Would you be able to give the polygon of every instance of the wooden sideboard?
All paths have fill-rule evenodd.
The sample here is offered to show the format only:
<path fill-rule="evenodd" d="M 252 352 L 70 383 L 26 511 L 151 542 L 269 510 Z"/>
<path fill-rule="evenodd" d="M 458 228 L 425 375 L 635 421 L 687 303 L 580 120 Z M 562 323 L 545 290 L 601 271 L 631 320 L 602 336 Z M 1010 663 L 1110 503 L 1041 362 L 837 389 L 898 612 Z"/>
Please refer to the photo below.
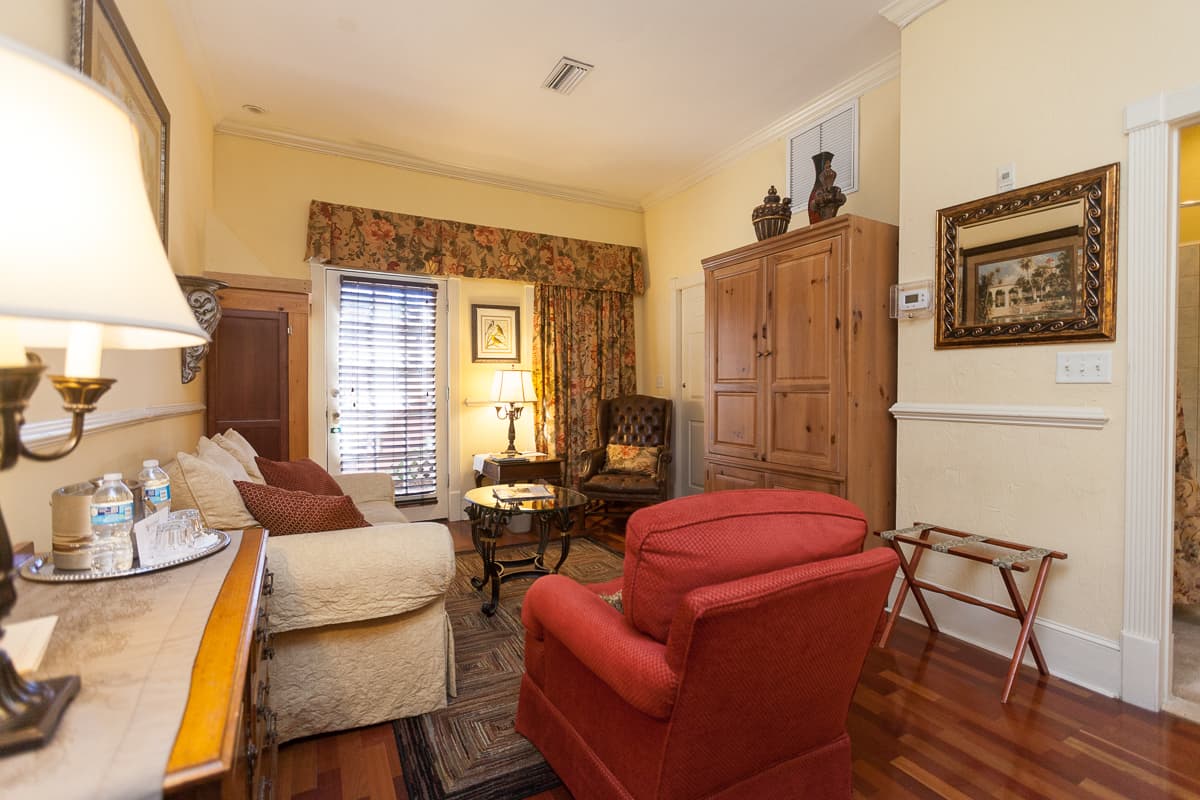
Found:
<path fill-rule="evenodd" d="M 208 798 L 264 800 L 273 797 L 277 759 L 275 716 L 269 705 L 269 664 L 273 655 L 267 625 L 273 577 L 266 565 L 266 533 L 260 529 L 248 529 L 217 597 L 197 653 L 187 705 L 164 776 L 164 796 L 171 798 Z"/>

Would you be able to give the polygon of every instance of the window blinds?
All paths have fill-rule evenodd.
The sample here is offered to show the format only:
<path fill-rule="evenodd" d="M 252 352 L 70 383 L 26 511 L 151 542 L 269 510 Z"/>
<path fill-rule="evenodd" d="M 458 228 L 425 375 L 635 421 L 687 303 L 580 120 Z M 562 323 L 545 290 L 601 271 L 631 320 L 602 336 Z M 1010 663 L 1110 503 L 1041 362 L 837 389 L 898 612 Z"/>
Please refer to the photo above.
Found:
<path fill-rule="evenodd" d="M 337 332 L 337 383 L 341 429 L 337 447 L 341 472 L 386 472 L 393 476 L 397 501 L 417 500 L 437 494 L 437 377 L 436 372 L 437 284 L 391 281 L 342 275 L 340 279 L 339 318 Z"/>

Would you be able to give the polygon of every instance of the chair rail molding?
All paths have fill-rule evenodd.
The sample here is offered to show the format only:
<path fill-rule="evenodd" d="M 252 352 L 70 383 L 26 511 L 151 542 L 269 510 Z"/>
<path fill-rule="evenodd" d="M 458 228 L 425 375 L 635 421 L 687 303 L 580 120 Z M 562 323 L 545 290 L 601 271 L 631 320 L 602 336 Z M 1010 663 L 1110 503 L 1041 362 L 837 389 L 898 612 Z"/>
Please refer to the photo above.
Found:
<path fill-rule="evenodd" d="M 1121 699 L 1157 712 L 1168 695 L 1173 539 L 1173 461 L 1177 260 L 1176 237 L 1178 128 L 1200 115 L 1200 85 L 1186 90 L 1160 93 L 1126 107 L 1125 123 L 1128 145 L 1128 169 L 1124 180 L 1127 190 L 1125 243 L 1127 250 L 1125 285 L 1128 357 L 1126 429 L 1124 609 L 1121 636 Z"/>
<path fill-rule="evenodd" d="M 89 414 L 84 425 L 85 434 L 90 434 L 133 426 L 145 422 L 203 413 L 207 407 L 201 402 L 160 405 Z M 71 418 L 65 418 L 27 423 L 21 428 L 21 440 L 31 448 L 38 449 L 59 445 L 68 439 L 71 428 Z"/>
<path fill-rule="evenodd" d="M 889 409 L 896 420 L 914 420 L 1036 427 L 1049 427 L 1099 430 L 1106 425 L 1109 418 L 1102 408 L 1092 407 L 966 404 L 942 403 L 897 402 Z"/>

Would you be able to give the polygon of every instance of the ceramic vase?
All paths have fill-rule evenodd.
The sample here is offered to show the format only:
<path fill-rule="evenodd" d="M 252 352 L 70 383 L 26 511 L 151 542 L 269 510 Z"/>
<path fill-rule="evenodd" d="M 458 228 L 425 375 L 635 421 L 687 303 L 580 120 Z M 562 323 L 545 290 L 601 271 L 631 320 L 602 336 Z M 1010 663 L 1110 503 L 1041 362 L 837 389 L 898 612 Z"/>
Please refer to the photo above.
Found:
<path fill-rule="evenodd" d="M 786 232 L 790 223 L 791 213 L 791 198 L 779 198 L 776 188 L 772 185 L 764 198 L 763 203 L 755 207 L 752 213 L 752 221 L 757 239 L 760 241 Z"/>

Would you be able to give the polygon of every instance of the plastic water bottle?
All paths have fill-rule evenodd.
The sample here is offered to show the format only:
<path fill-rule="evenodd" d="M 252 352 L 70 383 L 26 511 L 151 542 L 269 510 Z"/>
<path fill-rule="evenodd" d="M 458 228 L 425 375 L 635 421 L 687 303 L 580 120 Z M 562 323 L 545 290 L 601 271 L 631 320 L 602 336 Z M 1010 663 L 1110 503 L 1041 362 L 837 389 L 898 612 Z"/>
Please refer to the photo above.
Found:
<path fill-rule="evenodd" d="M 159 467 L 159 461 L 155 459 L 151 459 L 143 461 L 143 468 L 137 477 L 140 483 L 144 504 L 145 513 L 147 517 L 161 510 L 170 511 L 171 499 L 171 488 L 169 476 L 164 470 Z"/>
<path fill-rule="evenodd" d="M 92 499 L 90 512 L 93 535 L 93 569 L 105 572 L 131 569 L 133 557 L 131 535 L 133 520 L 134 497 L 123 481 L 121 473 L 105 473 Z"/>

